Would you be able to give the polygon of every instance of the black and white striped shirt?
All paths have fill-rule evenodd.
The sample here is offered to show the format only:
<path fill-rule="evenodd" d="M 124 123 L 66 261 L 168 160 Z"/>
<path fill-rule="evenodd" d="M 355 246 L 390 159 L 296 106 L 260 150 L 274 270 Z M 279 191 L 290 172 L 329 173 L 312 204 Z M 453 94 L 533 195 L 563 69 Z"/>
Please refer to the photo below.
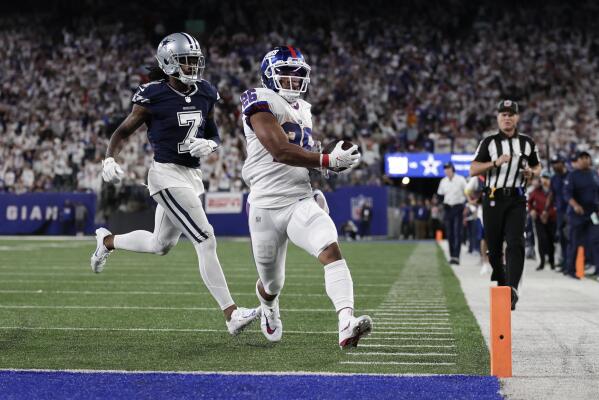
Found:
<path fill-rule="evenodd" d="M 496 133 L 483 139 L 480 143 L 475 154 L 474 161 L 481 162 L 488 162 L 493 161 L 503 154 L 507 154 L 511 156 L 510 161 L 502 165 L 498 168 L 493 168 L 486 173 L 485 186 L 499 188 L 514 188 L 525 187 L 527 183 L 521 172 L 525 165 L 524 160 L 528 166 L 533 167 L 540 163 L 535 143 L 530 136 L 517 132 L 510 138 L 501 131 Z"/>

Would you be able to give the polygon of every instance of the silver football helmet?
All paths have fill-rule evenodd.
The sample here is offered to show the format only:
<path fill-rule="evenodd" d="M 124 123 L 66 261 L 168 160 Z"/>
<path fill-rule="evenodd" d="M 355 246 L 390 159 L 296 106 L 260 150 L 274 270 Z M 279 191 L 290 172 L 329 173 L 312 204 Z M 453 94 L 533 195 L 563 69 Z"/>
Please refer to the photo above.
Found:
<path fill-rule="evenodd" d="M 160 43 L 157 49 L 156 56 L 159 66 L 165 74 L 172 76 L 187 85 L 200 81 L 205 67 L 205 59 L 200 47 L 199 42 L 192 36 L 186 33 L 181 32 L 171 34 L 165 37 Z"/>

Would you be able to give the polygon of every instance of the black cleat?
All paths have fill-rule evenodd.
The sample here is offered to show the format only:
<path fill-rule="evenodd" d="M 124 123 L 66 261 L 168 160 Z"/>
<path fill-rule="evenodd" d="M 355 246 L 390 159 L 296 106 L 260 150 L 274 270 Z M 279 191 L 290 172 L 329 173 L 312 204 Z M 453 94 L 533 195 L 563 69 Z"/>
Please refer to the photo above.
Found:
<path fill-rule="evenodd" d="M 518 302 L 519 298 L 517 290 L 513 287 L 511 287 L 511 309 L 512 311 L 516 309 L 516 303 Z"/>

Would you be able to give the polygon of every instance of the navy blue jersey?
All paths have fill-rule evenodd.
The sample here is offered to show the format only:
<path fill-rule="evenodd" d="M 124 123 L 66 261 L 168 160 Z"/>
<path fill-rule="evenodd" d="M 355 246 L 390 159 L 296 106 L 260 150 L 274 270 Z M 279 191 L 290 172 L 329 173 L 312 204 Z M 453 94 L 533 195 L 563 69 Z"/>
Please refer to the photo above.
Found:
<path fill-rule="evenodd" d="M 575 213 L 572 207 L 568 207 L 568 213 L 570 217 L 570 221 L 574 226 L 589 219 L 591 214 L 598 210 L 599 194 L 599 179 L 596 173 L 591 170 L 573 170 L 568 175 L 564 183 L 564 195 L 567 202 L 573 197 L 584 210 L 584 214 L 580 215 Z"/>
<path fill-rule="evenodd" d="M 151 114 L 150 119 L 146 122 L 148 139 L 154 151 L 154 160 L 163 163 L 172 163 L 188 167 L 198 168 L 200 163 L 198 158 L 191 156 L 189 152 L 189 137 L 194 137 L 210 139 L 219 143 L 218 133 L 212 130 L 209 135 L 206 131 L 206 122 L 209 114 L 220 97 L 215 87 L 208 82 L 203 80 L 195 84 L 193 90 L 186 95 L 177 91 L 167 84 L 166 80 L 160 80 L 141 85 L 134 94 L 132 102 L 149 110 Z"/>

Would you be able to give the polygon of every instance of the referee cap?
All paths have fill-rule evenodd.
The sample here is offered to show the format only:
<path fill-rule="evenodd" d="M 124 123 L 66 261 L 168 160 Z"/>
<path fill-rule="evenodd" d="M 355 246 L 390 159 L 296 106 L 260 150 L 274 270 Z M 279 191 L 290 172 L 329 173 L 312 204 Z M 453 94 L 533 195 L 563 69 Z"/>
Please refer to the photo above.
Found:
<path fill-rule="evenodd" d="M 497 111 L 498 113 L 505 112 L 509 112 L 513 114 L 518 114 L 519 112 L 519 108 L 517 102 L 507 99 L 500 101 L 497 106 Z"/>

